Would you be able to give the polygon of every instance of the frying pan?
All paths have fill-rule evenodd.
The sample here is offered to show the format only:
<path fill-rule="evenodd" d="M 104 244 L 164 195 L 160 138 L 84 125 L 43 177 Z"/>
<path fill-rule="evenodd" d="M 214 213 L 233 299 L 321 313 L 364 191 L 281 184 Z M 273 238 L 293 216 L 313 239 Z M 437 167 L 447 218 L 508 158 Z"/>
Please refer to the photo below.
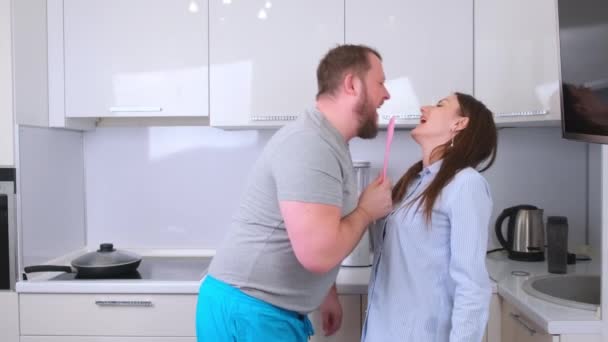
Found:
<path fill-rule="evenodd" d="M 24 268 L 24 273 L 43 272 L 57 272 L 76 273 L 77 278 L 109 278 L 135 272 L 142 260 L 140 256 L 134 253 L 115 249 L 112 243 L 102 243 L 97 251 L 86 253 L 71 261 L 71 266 L 60 265 L 40 265 L 28 266 Z"/>

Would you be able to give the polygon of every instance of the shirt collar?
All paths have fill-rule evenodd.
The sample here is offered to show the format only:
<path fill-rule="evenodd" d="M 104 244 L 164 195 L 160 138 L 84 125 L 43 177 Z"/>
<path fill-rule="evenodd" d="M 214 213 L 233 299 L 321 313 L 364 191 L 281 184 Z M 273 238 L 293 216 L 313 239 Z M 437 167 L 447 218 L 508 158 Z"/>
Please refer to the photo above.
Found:
<path fill-rule="evenodd" d="M 430 165 L 427 165 L 429 166 L 423 168 L 419 173 L 419 176 L 422 176 L 432 174 L 437 174 L 442 165 L 443 159 L 439 159 L 441 160 L 436 161 Z"/>

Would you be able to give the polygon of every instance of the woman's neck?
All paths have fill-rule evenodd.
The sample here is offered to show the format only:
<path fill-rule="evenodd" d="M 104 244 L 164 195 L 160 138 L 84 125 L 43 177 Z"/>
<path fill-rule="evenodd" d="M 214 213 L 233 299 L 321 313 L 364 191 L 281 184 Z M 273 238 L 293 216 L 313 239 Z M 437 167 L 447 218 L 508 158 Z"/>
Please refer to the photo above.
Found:
<path fill-rule="evenodd" d="M 423 168 L 427 167 L 428 166 L 441 159 L 443 154 L 440 150 L 435 148 L 438 146 L 430 147 L 428 147 L 422 146 L 423 158 L 422 157 Z"/>

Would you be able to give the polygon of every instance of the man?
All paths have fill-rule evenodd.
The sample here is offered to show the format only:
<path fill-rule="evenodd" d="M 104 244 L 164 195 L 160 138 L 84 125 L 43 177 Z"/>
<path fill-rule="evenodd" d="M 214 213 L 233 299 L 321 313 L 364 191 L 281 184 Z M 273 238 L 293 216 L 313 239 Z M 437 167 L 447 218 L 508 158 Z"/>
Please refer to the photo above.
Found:
<path fill-rule="evenodd" d="M 254 167 L 239 209 L 224 243 L 217 251 L 200 290 L 197 311 L 197 335 L 199 341 L 307 341 L 313 330 L 306 314 L 321 307 L 325 334 L 332 334 L 340 327 L 342 314 L 334 283 L 342 260 L 352 251 L 371 222 L 388 214 L 392 206 L 390 182 L 380 177 L 372 182 L 358 198 L 348 141 L 354 137 L 373 138 L 377 133 L 377 109 L 390 97 L 384 85 L 385 78 L 380 55 L 374 50 L 365 46 L 343 45 L 330 50 L 317 67 L 318 90 L 315 108 L 281 129 L 271 138 Z"/>

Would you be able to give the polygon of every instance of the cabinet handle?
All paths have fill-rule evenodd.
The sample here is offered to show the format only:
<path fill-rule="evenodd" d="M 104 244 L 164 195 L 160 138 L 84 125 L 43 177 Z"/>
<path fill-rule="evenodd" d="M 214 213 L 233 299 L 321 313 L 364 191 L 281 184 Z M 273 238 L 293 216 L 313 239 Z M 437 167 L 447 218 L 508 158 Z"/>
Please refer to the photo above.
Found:
<path fill-rule="evenodd" d="M 526 328 L 531 336 L 535 335 L 537 332 L 536 330 L 532 328 L 522 319 L 520 315 L 512 313 L 510 313 L 510 316 L 517 322 L 521 325 Z"/>
<path fill-rule="evenodd" d="M 96 299 L 95 304 L 102 307 L 126 307 L 124 306 L 131 307 L 152 307 L 154 302 L 150 301 L 123 301 L 101 300 L 97 300 Z"/>
<path fill-rule="evenodd" d="M 109 107 L 110 112 L 116 113 L 117 112 L 160 112 L 162 111 L 162 107 L 140 106 L 118 106 L 114 107 Z"/>
<path fill-rule="evenodd" d="M 263 121 L 292 121 L 297 119 L 299 117 L 296 115 L 273 115 L 269 116 L 255 116 L 251 117 L 251 120 L 260 122 Z"/>
<path fill-rule="evenodd" d="M 407 113 L 409 114 L 405 114 L 387 115 L 382 115 L 382 117 L 384 120 L 388 120 L 392 117 L 394 117 L 398 120 L 400 120 L 415 119 L 420 118 L 421 114 L 419 113 Z"/>
<path fill-rule="evenodd" d="M 545 110 L 538 110 L 534 111 L 525 111 L 517 112 L 497 113 L 496 112 L 495 117 L 505 117 L 526 116 L 532 116 L 547 115 L 549 111 Z"/>

